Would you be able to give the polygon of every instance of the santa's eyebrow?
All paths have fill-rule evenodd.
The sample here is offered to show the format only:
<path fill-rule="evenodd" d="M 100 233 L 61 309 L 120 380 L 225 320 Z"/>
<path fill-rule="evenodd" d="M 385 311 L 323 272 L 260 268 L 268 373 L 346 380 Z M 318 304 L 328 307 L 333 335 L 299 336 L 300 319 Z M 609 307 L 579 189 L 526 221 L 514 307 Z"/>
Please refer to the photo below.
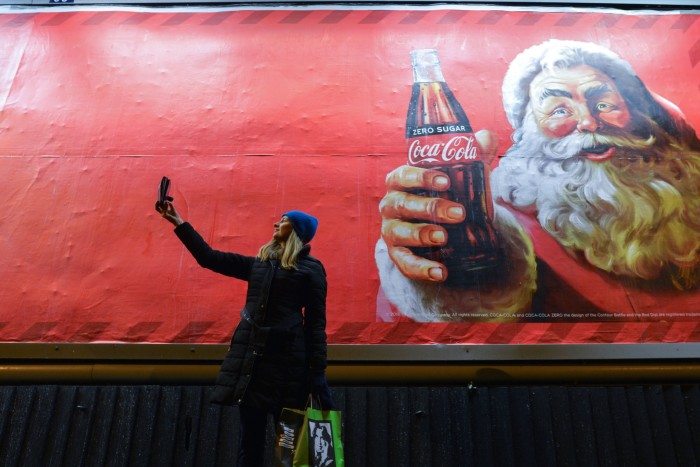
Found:
<path fill-rule="evenodd" d="M 545 88 L 540 94 L 539 99 L 540 103 L 548 97 L 563 97 L 572 98 L 572 94 L 565 90 L 549 88 Z"/>
<path fill-rule="evenodd" d="M 588 89 L 584 93 L 585 98 L 588 99 L 594 98 L 614 91 L 612 87 L 607 83 L 603 83 L 599 85 Z"/>

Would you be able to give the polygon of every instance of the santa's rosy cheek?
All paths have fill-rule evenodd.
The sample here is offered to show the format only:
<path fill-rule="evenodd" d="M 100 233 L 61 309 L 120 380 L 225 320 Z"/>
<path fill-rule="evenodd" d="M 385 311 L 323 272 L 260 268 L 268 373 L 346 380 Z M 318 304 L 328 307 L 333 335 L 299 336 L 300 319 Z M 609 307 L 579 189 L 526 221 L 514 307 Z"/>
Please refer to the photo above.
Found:
<path fill-rule="evenodd" d="M 618 111 L 616 112 L 612 112 L 608 114 L 601 114 L 600 119 L 604 121 L 607 124 L 619 128 L 627 128 L 630 123 L 631 118 L 628 112 L 624 111 Z"/>
<path fill-rule="evenodd" d="M 576 121 L 573 119 L 546 119 L 538 125 L 543 135 L 550 138 L 560 138 L 571 134 L 576 128 Z"/>

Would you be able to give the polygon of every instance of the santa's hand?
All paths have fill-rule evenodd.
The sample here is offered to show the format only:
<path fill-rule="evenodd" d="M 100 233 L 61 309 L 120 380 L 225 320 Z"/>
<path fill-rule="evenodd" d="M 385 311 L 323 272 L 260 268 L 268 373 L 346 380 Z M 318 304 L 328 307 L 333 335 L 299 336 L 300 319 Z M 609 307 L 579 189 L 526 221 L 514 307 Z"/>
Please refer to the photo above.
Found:
<path fill-rule="evenodd" d="M 447 231 L 440 224 L 456 224 L 465 220 L 465 208 L 459 204 L 440 197 L 420 195 L 414 192 L 430 192 L 439 193 L 448 190 L 450 186 L 450 179 L 443 171 L 431 169 L 423 169 L 406 165 L 398 168 L 389 173 L 386 178 L 387 193 L 380 203 L 380 212 L 382 216 L 382 238 L 387 246 L 389 256 L 404 276 L 413 279 L 441 282 L 447 279 L 447 268 L 441 263 L 415 255 L 408 247 L 441 247 L 447 243 Z M 475 134 L 482 158 L 488 166 L 497 152 L 497 139 L 489 130 L 481 130 Z"/>
<path fill-rule="evenodd" d="M 498 140 L 495 134 L 488 130 L 481 130 L 475 133 L 475 138 L 480 148 L 482 158 L 487 166 L 491 166 L 496 156 L 498 147 Z"/>
<path fill-rule="evenodd" d="M 439 197 L 421 196 L 407 191 L 420 191 L 443 192 L 450 188 L 450 180 L 443 171 L 406 166 L 402 166 L 389 173 L 386 179 L 387 193 L 380 203 L 380 210 L 382 217 L 382 237 L 387 245 L 389 254 L 392 260 L 406 277 L 414 279 L 443 282 L 447 277 L 447 270 L 443 264 L 417 256 L 406 247 L 440 247 L 447 243 L 447 233 L 444 228 L 437 224 L 452 224 L 462 222 L 465 218 L 465 209 L 459 204 Z"/>

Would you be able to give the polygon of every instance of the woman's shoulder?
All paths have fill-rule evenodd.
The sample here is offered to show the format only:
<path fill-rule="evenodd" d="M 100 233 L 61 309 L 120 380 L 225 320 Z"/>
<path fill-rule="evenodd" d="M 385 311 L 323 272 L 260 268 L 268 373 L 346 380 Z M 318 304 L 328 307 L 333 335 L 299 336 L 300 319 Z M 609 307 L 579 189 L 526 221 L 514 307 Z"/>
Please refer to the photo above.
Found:
<path fill-rule="evenodd" d="M 309 270 L 313 273 L 321 273 L 325 276 L 325 269 L 322 262 L 317 258 L 309 254 L 298 257 L 297 260 L 297 264 L 303 268 Z"/>

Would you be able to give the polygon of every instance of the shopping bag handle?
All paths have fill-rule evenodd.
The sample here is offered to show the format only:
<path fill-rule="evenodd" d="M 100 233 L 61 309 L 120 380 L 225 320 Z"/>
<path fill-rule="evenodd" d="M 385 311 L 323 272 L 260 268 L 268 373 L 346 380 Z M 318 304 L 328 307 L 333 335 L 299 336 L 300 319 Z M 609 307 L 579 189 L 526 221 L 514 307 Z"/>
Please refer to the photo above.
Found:
<path fill-rule="evenodd" d="M 306 409 L 310 408 L 313 409 L 322 410 L 322 408 L 321 401 L 319 397 L 314 397 L 312 393 L 309 393 L 307 400 Z M 314 407 L 314 402 L 316 402 L 317 406 L 318 407 Z"/>

